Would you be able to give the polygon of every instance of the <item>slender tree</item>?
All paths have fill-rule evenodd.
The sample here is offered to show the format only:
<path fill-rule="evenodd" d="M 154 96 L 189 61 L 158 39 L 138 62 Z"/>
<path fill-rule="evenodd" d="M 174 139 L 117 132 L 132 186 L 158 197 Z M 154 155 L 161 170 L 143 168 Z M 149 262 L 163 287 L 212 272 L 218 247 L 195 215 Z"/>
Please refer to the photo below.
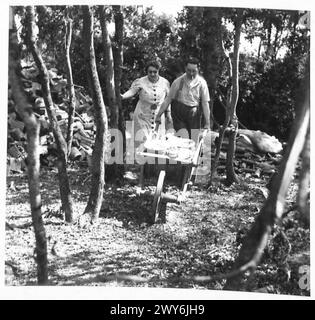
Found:
<path fill-rule="evenodd" d="M 114 72 L 115 84 L 116 100 L 119 108 L 118 127 L 122 134 L 123 140 L 123 149 L 119 152 L 122 152 L 123 160 L 125 160 L 126 147 L 125 130 L 125 125 L 122 106 L 121 95 L 120 97 L 121 88 L 121 84 L 123 65 L 124 60 L 123 57 L 123 47 L 124 25 L 124 18 L 123 11 L 121 6 L 117 5 L 118 6 L 113 6 L 114 19 L 115 23 L 114 50 L 113 49 L 114 59 L 114 66 L 115 74 Z M 119 166 L 119 172 L 116 172 L 121 176 L 123 172 L 123 166 Z"/>
<path fill-rule="evenodd" d="M 111 128 L 118 128 L 119 108 L 116 97 L 115 84 L 114 61 L 113 55 L 112 44 L 108 29 L 109 23 L 106 10 L 110 9 L 106 6 L 99 6 L 100 21 L 102 32 L 102 37 L 104 49 L 106 77 L 106 86 L 105 84 L 107 98 L 109 107 L 111 111 L 110 114 L 109 124 Z"/>
<path fill-rule="evenodd" d="M 218 163 L 223 141 L 228 124 L 230 119 L 228 110 L 230 103 L 231 99 L 231 95 L 232 89 L 231 91 L 232 75 L 232 65 L 231 60 L 228 53 L 226 52 L 222 38 L 221 37 L 220 43 L 221 41 L 221 51 L 222 55 L 227 64 L 228 75 L 229 79 L 228 83 L 229 83 L 227 90 L 227 97 L 226 101 L 227 101 L 225 109 L 225 119 L 223 124 L 219 128 L 219 136 L 217 141 L 216 139 L 216 151 L 215 155 L 214 160 L 211 167 L 211 173 L 210 177 L 209 186 L 211 185 L 215 177 Z"/>
<path fill-rule="evenodd" d="M 68 153 L 67 156 L 69 157 L 71 150 L 72 143 L 73 137 L 73 126 L 75 111 L 76 100 L 73 80 L 72 71 L 70 52 L 72 38 L 73 26 L 73 21 L 71 17 L 71 8 L 67 7 L 65 10 L 65 16 L 66 14 L 65 21 L 66 32 L 65 41 L 66 60 L 67 74 L 67 82 L 69 97 L 68 123 L 67 137 L 66 142 L 67 140 L 67 149 Z"/>
<path fill-rule="evenodd" d="M 226 97 L 227 104 L 225 110 L 225 119 L 223 125 L 219 129 L 219 137 L 216 143 L 216 154 L 212 165 L 209 185 L 211 185 L 216 174 L 217 167 L 224 137 L 228 127 L 230 124 L 229 137 L 229 146 L 227 154 L 226 168 L 227 172 L 227 183 L 230 184 L 234 182 L 238 182 L 238 179 L 234 171 L 233 161 L 235 153 L 235 142 L 238 126 L 238 122 L 236 114 L 236 108 L 239 92 L 238 76 L 239 70 L 239 49 L 241 28 L 243 17 L 243 13 L 241 9 L 237 9 L 237 15 L 235 23 L 234 48 L 232 61 L 229 54 L 226 50 L 223 43 L 222 37 L 220 38 L 221 48 L 221 54 L 227 65 L 228 75 L 229 81 L 228 79 L 227 98 Z"/>
<path fill-rule="evenodd" d="M 37 278 L 40 285 L 44 285 L 48 283 L 48 279 L 47 242 L 45 229 L 42 217 L 41 208 L 40 182 L 39 178 L 40 174 L 39 145 L 39 124 L 33 112 L 32 107 L 27 100 L 21 80 L 20 67 L 20 53 L 16 30 L 13 22 L 14 18 L 13 7 L 10 7 L 12 22 L 9 35 L 9 82 L 11 89 L 13 98 L 16 104 L 16 109 L 19 115 L 25 124 L 27 137 L 27 169 L 31 212 L 33 225 L 34 229 L 36 244 Z"/>
<path fill-rule="evenodd" d="M 238 120 L 236 114 L 236 108 L 238 100 L 239 94 L 239 52 L 240 42 L 241 28 L 243 20 L 243 9 L 237 9 L 235 25 L 234 50 L 233 54 L 232 67 L 232 87 L 231 98 L 228 109 L 229 117 L 230 124 L 232 129 L 229 133 L 229 144 L 227 152 L 226 170 L 227 172 L 227 184 L 231 184 L 234 182 L 238 183 L 239 181 L 235 173 L 233 162 L 235 154 L 236 142 L 236 138 L 238 127 Z"/>
<path fill-rule="evenodd" d="M 105 59 L 104 58 L 106 73 L 106 91 L 107 99 L 110 110 L 110 114 L 109 125 L 111 129 L 118 130 L 116 134 L 111 137 L 111 139 L 115 139 L 115 149 L 111 152 L 117 162 L 112 163 L 110 171 L 107 171 L 106 177 L 110 179 L 114 178 L 118 179 L 122 177 L 124 167 L 120 164 L 124 161 L 125 155 L 125 130 L 124 119 L 120 94 L 123 60 L 123 28 L 124 24 L 121 6 L 116 6 L 108 7 L 100 6 L 99 11 Z M 115 33 L 113 41 L 112 41 L 108 31 L 108 12 L 111 8 L 114 17 L 115 29 Z"/>
<path fill-rule="evenodd" d="M 57 120 L 54 104 L 51 95 L 48 72 L 40 51 L 36 43 L 36 33 L 35 10 L 34 6 L 27 6 L 26 25 L 27 34 L 26 38 L 28 49 L 32 54 L 40 75 L 44 100 L 52 131 L 56 142 L 58 154 L 58 159 L 57 163 L 60 194 L 62 205 L 62 209 L 65 213 L 65 220 L 70 223 L 73 222 L 73 206 L 67 170 L 67 147 L 66 142 L 63 136 Z"/>
<path fill-rule="evenodd" d="M 214 122 L 213 111 L 213 105 L 218 82 L 218 78 L 221 72 L 222 68 L 222 57 L 220 47 L 220 40 L 222 36 L 221 31 L 221 27 L 222 12 L 221 8 L 215 8 L 205 7 L 203 9 L 202 16 L 204 23 L 203 31 L 200 38 L 204 40 L 201 43 L 201 59 L 203 68 L 204 76 L 207 82 L 209 88 L 210 98 L 210 102 L 211 122 Z"/>
<path fill-rule="evenodd" d="M 116 97 L 118 101 L 119 104 L 120 101 L 120 91 L 122 74 L 123 62 L 123 34 L 124 22 L 124 18 L 121 6 L 117 5 L 113 6 L 114 19 L 115 23 L 114 50 L 114 57 L 115 79 L 115 83 Z"/>
<path fill-rule="evenodd" d="M 106 77 L 105 76 L 106 81 L 105 85 L 108 104 L 110 109 L 110 113 L 109 126 L 111 129 L 118 130 L 119 128 L 120 109 L 119 104 L 117 101 L 116 90 L 115 72 L 113 52 L 112 43 L 109 33 L 108 28 L 109 23 L 108 18 L 108 10 L 111 8 L 107 6 L 100 6 L 99 9 L 100 21 L 102 32 L 102 36 L 104 49 Z M 121 135 L 117 134 L 119 135 L 112 136 L 111 139 L 115 139 L 115 148 L 112 152 L 115 160 L 122 160 L 123 150 L 122 145 L 123 141 L 120 141 Z M 119 166 L 116 162 L 111 164 L 111 170 L 107 171 L 107 178 L 119 177 Z M 112 172 L 109 176 L 108 172 Z"/>
<path fill-rule="evenodd" d="M 299 178 L 299 189 L 297 198 L 297 202 L 299 210 L 303 215 L 305 222 L 309 224 L 310 220 L 310 208 L 309 197 L 310 193 L 309 189 L 310 185 L 310 127 L 309 127 L 302 155 L 301 154 L 302 160 L 302 166 Z"/>
<path fill-rule="evenodd" d="M 287 148 L 283 158 L 277 175 L 272 184 L 270 194 L 250 230 L 244 239 L 243 244 L 234 265 L 234 269 L 243 271 L 237 273 L 226 281 L 225 289 L 232 290 L 239 290 L 242 282 L 242 274 L 246 271 L 254 271 L 261 258 L 273 226 L 281 220 L 284 211 L 286 195 L 299 158 L 307 140 L 308 130 L 310 118 L 310 91 L 308 87 L 305 93 L 305 100 L 298 113 L 292 129 Z"/>
<path fill-rule="evenodd" d="M 84 55 L 88 81 L 92 95 L 95 113 L 96 133 L 95 143 L 92 156 L 92 168 L 91 189 L 89 199 L 84 212 L 91 215 L 91 222 L 97 222 L 103 199 L 105 167 L 105 158 L 106 140 L 108 129 L 108 123 L 106 111 L 98 76 L 95 58 L 94 42 L 93 37 L 94 32 L 93 28 L 94 24 L 93 20 L 94 18 L 93 9 L 88 6 L 82 6 L 83 12 L 83 28 L 84 50 Z"/>

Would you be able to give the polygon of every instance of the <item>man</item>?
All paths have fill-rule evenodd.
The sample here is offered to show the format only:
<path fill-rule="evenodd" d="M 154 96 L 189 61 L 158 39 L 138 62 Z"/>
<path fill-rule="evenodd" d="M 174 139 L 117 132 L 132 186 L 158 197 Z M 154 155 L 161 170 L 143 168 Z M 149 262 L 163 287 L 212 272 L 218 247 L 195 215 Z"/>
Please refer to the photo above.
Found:
<path fill-rule="evenodd" d="M 160 110 L 156 116 L 156 122 L 160 123 L 161 116 L 167 109 L 171 102 L 171 114 L 175 131 L 178 131 L 182 129 L 186 129 L 190 138 L 195 138 L 197 132 L 202 128 L 210 130 L 210 115 L 209 102 L 210 98 L 207 84 L 204 78 L 199 75 L 199 64 L 198 60 L 194 58 L 187 59 L 185 66 L 185 73 L 177 78 L 172 84 L 168 95 L 165 99 L 160 108 Z"/>

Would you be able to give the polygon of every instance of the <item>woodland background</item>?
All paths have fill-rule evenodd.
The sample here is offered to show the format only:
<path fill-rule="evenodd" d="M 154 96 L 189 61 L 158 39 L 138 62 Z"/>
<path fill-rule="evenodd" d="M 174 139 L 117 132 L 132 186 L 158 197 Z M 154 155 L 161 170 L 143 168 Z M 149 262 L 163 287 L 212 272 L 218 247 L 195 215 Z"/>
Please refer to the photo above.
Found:
<path fill-rule="evenodd" d="M 277 293 L 308 295 L 309 291 L 300 287 L 301 266 L 309 266 L 309 226 L 307 216 L 309 212 L 309 183 L 307 179 L 307 142 L 307 124 L 310 31 L 305 19 L 306 11 L 205 7 L 185 7 L 176 17 L 156 13 L 148 6 L 57 6 L 13 7 L 9 51 L 8 148 L 6 234 L 6 267 L 8 284 L 116 285 L 214 289 L 232 289 Z M 191 55 L 201 60 L 201 72 L 208 84 L 211 97 L 213 131 L 218 132 L 222 145 L 217 145 L 211 177 L 190 189 L 186 208 L 168 204 L 164 222 L 152 226 L 148 217 L 151 199 L 139 198 L 136 193 L 138 166 L 105 165 L 106 153 L 110 152 L 108 128 L 118 128 L 125 133 L 125 121 L 130 119 L 138 98 L 121 103 L 119 93 L 127 90 L 133 80 L 145 74 L 144 67 L 148 60 L 159 59 L 163 65 L 160 74 L 171 82 L 184 71 L 184 60 Z M 284 145 L 284 152 L 270 153 L 243 147 L 243 157 L 237 158 L 237 128 L 261 131 L 277 138 Z M 282 211 L 272 210 L 271 220 L 263 219 L 268 204 L 282 191 L 284 195 Z M 229 274 L 232 264 L 238 272 L 227 277 L 211 276 L 217 274 Z M 261 231 L 254 242 L 252 229 L 258 225 Z M 269 164 L 268 170 L 256 170 L 259 162 Z M 73 147 L 81 147 L 80 156 L 73 156 Z M 169 193 L 177 193 L 171 181 L 167 186 Z M 294 141 L 300 141 L 301 150 L 293 149 Z M 242 165 L 244 158 L 250 161 L 250 169 Z M 227 171 L 219 165 L 221 160 L 227 163 Z M 152 175 L 149 185 L 154 185 L 156 177 Z M 293 161 L 289 156 L 290 152 L 296 154 Z M 289 178 L 284 175 L 288 166 Z M 238 270 L 245 263 L 248 268 Z M 252 274 L 260 262 L 257 272 Z M 239 47 L 246 40 L 247 45 Z"/>

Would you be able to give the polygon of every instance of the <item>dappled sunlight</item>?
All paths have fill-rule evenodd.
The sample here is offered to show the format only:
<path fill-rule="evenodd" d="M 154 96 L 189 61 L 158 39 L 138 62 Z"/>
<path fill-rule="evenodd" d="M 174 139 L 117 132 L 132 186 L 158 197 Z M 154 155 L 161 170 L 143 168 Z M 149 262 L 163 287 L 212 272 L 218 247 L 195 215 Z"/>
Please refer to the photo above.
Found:
<path fill-rule="evenodd" d="M 181 205 L 166 203 L 164 221 L 154 224 L 150 222 L 150 213 L 152 209 L 152 196 L 147 194 L 141 195 L 136 194 L 137 186 L 126 183 L 122 186 L 107 184 L 104 193 L 104 200 L 98 223 L 87 229 L 65 223 L 58 204 L 53 200 L 43 205 L 43 215 L 48 241 L 49 285 L 128 286 L 174 288 L 223 289 L 224 280 L 211 281 L 203 284 L 192 279 L 197 276 L 205 276 L 229 272 L 239 249 L 242 239 L 254 220 L 264 200 L 263 196 L 257 188 L 262 188 L 266 182 L 261 180 L 259 184 L 248 178 L 246 183 L 229 187 L 219 184 L 215 193 L 208 192 L 201 187 L 193 186 L 187 193 L 185 203 Z M 14 285 L 36 285 L 36 266 L 34 258 L 35 241 L 32 229 L 30 211 L 27 197 L 21 199 L 25 202 L 16 203 L 14 193 L 21 192 L 8 189 L 6 221 L 15 228 L 6 231 L 6 259 L 17 268 L 17 275 L 9 284 Z M 285 222 L 288 229 L 288 236 L 298 240 L 293 247 L 294 253 L 305 249 L 304 240 L 309 237 L 309 232 L 299 227 L 296 216 L 290 214 Z M 278 274 L 275 261 L 269 259 L 267 264 L 263 262 L 255 275 L 256 282 L 263 286 L 268 281 L 277 281 Z M 78 183 L 75 187 L 75 213 L 82 214 L 86 204 L 82 199 L 87 199 L 88 186 Z M 44 189 L 53 199 L 58 197 L 58 188 L 49 183 L 56 172 L 43 169 L 41 179 Z M 81 170 L 70 170 L 70 178 L 80 182 L 86 179 L 87 173 Z M 298 289 L 293 285 L 277 283 L 277 290 L 294 290 L 298 295 Z M 154 178 L 147 180 L 146 190 L 154 190 Z M 168 192 L 176 194 L 178 190 L 172 185 L 165 184 Z M 17 178 L 13 176 L 16 181 L 17 188 L 28 188 L 26 183 L 18 183 Z M 140 278 L 140 282 L 131 277 Z M 299 275 L 294 271 L 295 278 Z M 292 183 L 292 193 L 295 187 Z"/>

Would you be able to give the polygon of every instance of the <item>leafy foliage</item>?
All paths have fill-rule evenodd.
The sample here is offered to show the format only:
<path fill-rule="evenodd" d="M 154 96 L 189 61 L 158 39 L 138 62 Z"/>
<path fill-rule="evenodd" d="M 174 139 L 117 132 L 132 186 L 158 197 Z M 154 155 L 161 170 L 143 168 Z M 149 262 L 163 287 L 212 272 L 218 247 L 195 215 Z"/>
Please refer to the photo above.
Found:
<path fill-rule="evenodd" d="M 171 82 L 183 71 L 183 62 L 189 56 L 198 56 L 201 61 L 201 69 L 212 93 L 215 117 L 221 123 L 224 118 L 224 110 L 219 99 L 220 91 L 225 95 L 229 84 L 226 65 L 220 56 L 220 42 L 222 38 L 226 52 L 232 52 L 233 32 L 231 25 L 235 16 L 235 8 L 185 7 L 175 20 L 165 14 L 156 14 L 151 7 L 135 6 L 124 6 L 124 65 L 121 91 L 126 91 L 134 79 L 144 75 L 146 62 L 151 59 L 159 59 L 162 64 L 161 74 Z M 243 34 L 248 41 L 252 42 L 256 39 L 260 39 L 260 48 L 257 54 L 245 52 L 240 55 L 240 95 L 237 111 L 240 121 L 250 129 L 261 129 L 286 141 L 295 113 L 295 105 L 299 102 L 300 96 L 299 90 L 303 76 L 303 68 L 305 56 L 309 49 L 309 30 L 298 27 L 298 22 L 301 15 L 298 11 L 246 9 L 243 24 Z M 61 74 L 66 74 L 64 47 L 64 20 L 67 9 L 74 22 L 71 56 L 74 84 L 88 88 L 82 48 L 83 46 L 81 33 L 82 25 L 82 12 L 79 6 L 70 7 L 62 6 L 37 6 L 38 15 L 39 41 L 48 68 L 57 68 Z M 95 49 L 101 85 L 105 89 L 105 69 L 103 63 L 103 48 L 98 15 L 95 15 Z M 128 118 L 137 101 L 136 99 L 124 103 L 124 117 Z M 107 10 L 109 23 L 113 24 L 112 7 L 108 6 Z M 24 20 L 24 7 L 17 7 L 16 13 Z M 104 98 L 106 102 L 106 93 L 103 89 Z"/>
<path fill-rule="evenodd" d="M 301 101 L 302 96 L 301 93 L 301 85 L 304 73 L 303 66 L 304 57 L 298 59 L 294 56 L 287 56 L 282 60 L 280 60 L 273 64 L 264 64 L 260 61 L 257 61 L 254 69 L 247 68 L 246 72 L 248 76 L 242 76 L 240 82 L 241 99 L 239 105 L 238 114 L 242 122 L 249 127 L 267 132 L 286 140 L 289 134 L 292 123 L 295 117 L 295 108 Z M 242 64 L 245 70 L 246 65 Z"/>
<path fill-rule="evenodd" d="M 158 15 L 153 12 L 152 8 L 143 8 L 125 7 L 125 28 L 124 49 L 124 68 L 122 83 L 122 91 L 126 91 L 130 86 L 133 81 L 137 78 L 145 75 L 145 67 L 147 62 L 151 60 L 160 60 L 162 67 L 160 74 L 165 77 L 171 82 L 176 78 L 176 72 L 177 58 L 179 57 L 177 27 L 172 18 L 166 15 Z M 126 106 L 130 112 L 135 107 L 136 99 L 131 106 Z"/>

